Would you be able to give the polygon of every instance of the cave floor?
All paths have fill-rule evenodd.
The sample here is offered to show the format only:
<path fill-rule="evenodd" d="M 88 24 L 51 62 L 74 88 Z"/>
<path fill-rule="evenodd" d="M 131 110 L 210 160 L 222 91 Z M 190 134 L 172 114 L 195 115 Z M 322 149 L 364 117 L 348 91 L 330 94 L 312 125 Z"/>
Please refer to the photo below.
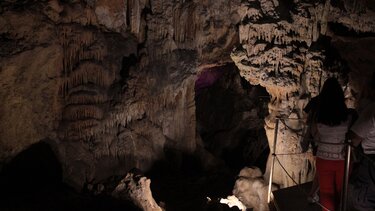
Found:
<path fill-rule="evenodd" d="M 271 204 L 272 211 L 319 211 L 324 210 L 317 204 L 312 204 L 307 201 L 307 194 L 311 188 L 312 182 L 307 183 L 282 189 L 273 192 L 274 200 Z M 359 211 L 354 208 L 350 202 L 351 201 L 350 197 L 350 193 L 349 193 L 346 211 Z M 348 190 L 350 191 L 350 186 Z"/>
<path fill-rule="evenodd" d="M 236 208 L 229 208 L 227 205 L 219 203 L 220 198 L 225 198 L 229 195 L 232 195 L 233 186 L 236 178 L 236 174 L 226 171 L 211 173 L 205 173 L 200 170 L 195 168 L 196 165 L 189 165 L 179 169 L 173 168 L 164 165 L 160 165 L 152 171 L 146 174 L 151 180 L 151 188 L 153 196 L 158 203 L 162 202 L 165 206 L 166 210 L 191 211 L 195 210 L 198 211 L 222 211 L 239 210 Z"/>
<path fill-rule="evenodd" d="M 307 197 L 306 193 L 309 191 L 312 183 L 310 182 L 308 183 L 302 184 L 298 186 L 294 186 L 287 188 L 281 189 L 273 192 L 274 198 L 274 205 L 276 210 L 279 211 L 321 211 L 321 208 L 316 204 L 312 204 L 307 201 Z"/>

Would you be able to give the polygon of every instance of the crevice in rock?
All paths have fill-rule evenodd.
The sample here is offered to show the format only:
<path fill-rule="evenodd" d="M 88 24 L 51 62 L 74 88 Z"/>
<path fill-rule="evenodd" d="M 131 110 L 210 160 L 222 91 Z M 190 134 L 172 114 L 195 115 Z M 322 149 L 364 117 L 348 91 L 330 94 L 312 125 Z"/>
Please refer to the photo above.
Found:
<path fill-rule="evenodd" d="M 130 68 L 134 67 L 137 63 L 138 61 L 137 57 L 133 54 L 130 55 L 122 58 L 122 64 L 120 72 L 121 79 L 120 82 L 121 85 L 125 85 L 126 81 L 127 81 L 129 76 Z"/>

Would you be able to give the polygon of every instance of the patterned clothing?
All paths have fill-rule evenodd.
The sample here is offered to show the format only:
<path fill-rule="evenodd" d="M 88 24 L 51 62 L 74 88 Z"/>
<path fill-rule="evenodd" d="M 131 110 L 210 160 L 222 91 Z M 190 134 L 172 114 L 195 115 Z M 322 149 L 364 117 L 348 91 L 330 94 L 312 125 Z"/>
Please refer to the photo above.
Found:
<path fill-rule="evenodd" d="M 317 172 L 319 180 L 320 190 L 320 203 L 331 211 L 339 210 L 339 206 L 342 189 L 343 176 L 344 176 L 345 159 L 344 144 L 346 135 L 352 118 L 349 114 L 347 120 L 339 125 L 331 126 L 319 123 L 317 124 L 316 129 L 318 140 L 317 158 L 316 162 Z"/>
<path fill-rule="evenodd" d="M 319 123 L 317 125 L 318 134 L 319 138 L 318 144 L 317 157 L 328 160 L 345 160 L 344 147 L 345 136 L 348 130 L 349 124 L 349 120 L 346 121 L 337 126 L 329 126 Z"/>

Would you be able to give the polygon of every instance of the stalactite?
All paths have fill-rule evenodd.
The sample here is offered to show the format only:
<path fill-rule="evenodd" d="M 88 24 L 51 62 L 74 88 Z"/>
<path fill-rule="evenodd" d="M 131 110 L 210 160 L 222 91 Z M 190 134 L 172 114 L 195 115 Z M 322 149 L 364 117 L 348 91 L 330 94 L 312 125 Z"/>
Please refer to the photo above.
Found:
<path fill-rule="evenodd" d="M 127 124 L 133 120 L 141 119 L 144 115 L 146 112 L 147 105 L 142 101 L 141 101 L 139 102 L 118 108 L 109 115 L 109 118 L 106 118 L 103 122 L 103 126 L 104 130 L 100 131 L 100 130 L 95 131 L 95 133 L 102 133 L 105 131 L 110 132 L 108 131 L 118 127 L 118 125 L 124 126 L 125 128 Z"/>
<path fill-rule="evenodd" d="M 132 33 L 137 34 L 140 32 L 140 27 L 141 11 L 140 4 L 139 0 L 128 0 L 128 10 L 130 11 L 129 18 L 130 16 L 130 21 L 131 31 Z"/>
<path fill-rule="evenodd" d="M 240 25 L 239 28 L 239 35 L 240 43 L 244 44 L 245 42 L 246 44 L 249 39 L 249 37 L 253 37 L 251 33 L 253 31 L 249 31 L 249 27 L 251 26 L 247 25 Z"/>
<path fill-rule="evenodd" d="M 192 18 L 195 14 L 195 9 L 193 5 L 189 5 L 185 7 L 179 3 L 178 5 L 174 7 L 173 12 L 172 21 L 173 19 L 173 33 L 174 41 L 175 41 L 179 43 L 183 43 L 188 40 L 194 40 L 195 38 L 197 27 L 196 18 Z"/>
<path fill-rule="evenodd" d="M 112 75 L 106 70 L 102 70 L 104 69 L 103 67 L 96 64 L 90 63 L 85 63 L 80 66 L 76 69 L 66 78 L 65 79 L 63 83 L 63 90 L 69 90 L 77 86 L 86 84 L 91 83 L 105 88 L 112 84 L 112 83 L 114 79 L 114 75 Z"/>
<path fill-rule="evenodd" d="M 86 25 L 92 25 L 97 22 L 95 12 L 92 10 L 87 8 L 86 7 L 84 11 L 85 15 L 84 17 L 88 18 L 87 19 L 87 21 Z"/>
<path fill-rule="evenodd" d="M 98 128 L 92 131 L 95 134 L 113 133 L 114 128 L 118 128 L 120 126 L 125 127 L 131 122 L 143 118 L 145 114 L 149 117 L 151 121 L 158 122 L 158 113 L 162 110 L 170 109 L 176 107 L 186 107 L 187 102 L 182 98 L 186 98 L 188 91 L 184 88 L 166 87 L 163 92 L 149 99 L 140 101 L 136 103 L 129 104 L 125 106 L 121 106 L 111 113 L 108 118 L 104 119 L 103 123 L 101 128 Z M 181 128 L 176 130 L 176 134 L 182 134 L 184 129 L 185 128 Z M 181 86 L 185 87 L 185 85 Z M 161 122 L 158 124 L 162 124 Z"/>
<path fill-rule="evenodd" d="M 64 51 L 63 66 L 63 73 L 68 76 L 73 70 L 78 63 L 82 60 L 88 60 L 92 59 L 98 61 L 103 61 L 103 58 L 106 53 L 106 49 L 102 47 L 98 46 L 98 48 L 92 49 L 88 49 L 92 44 L 96 38 L 93 32 L 86 30 L 82 30 L 76 27 L 68 25 L 61 26 L 61 33 L 62 35 L 60 41 Z"/>
<path fill-rule="evenodd" d="M 78 86 L 71 88 L 67 91 L 66 96 L 69 97 L 75 95 L 83 94 L 92 95 L 100 95 L 104 94 L 102 90 L 99 89 L 99 87 L 89 86 L 85 85 L 82 85 Z"/>
<path fill-rule="evenodd" d="M 93 95 L 88 95 L 87 93 L 85 94 L 79 94 L 71 95 L 66 98 L 65 103 L 67 105 L 71 105 L 90 104 L 101 104 L 107 101 L 108 99 L 107 95 L 103 93 L 104 94 L 98 94 L 100 93 Z"/>
<path fill-rule="evenodd" d="M 198 19 L 196 15 L 195 14 L 195 8 L 194 6 L 190 6 L 188 9 L 187 16 L 186 15 L 187 21 L 185 23 L 185 27 L 187 30 L 186 37 L 190 40 L 195 40 L 197 29 L 198 27 L 196 21 Z"/>
<path fill-rule="evenodd" d="M 63 59 L 63 75 L 60 87 L 60 92 L 64 98 L 66 107 L 63 110 L 63 120 L 66 124 L 65 135 L 66 139 L 71 140 L 88 139 L 97 135 L 95 131 L 100 123 L 96 120 L 102 120 L 104 116 L 103 111 L 98 105 L 107 102 L 107 96 L 105 91 L 112 83 L 115 77 L 113 73 L 97 63 L 103 61 L 108 50 L 97 41 L 98 37 L 94 34 L 92 30 L 84 29 L 76 25 L 63 25 L 60 30 L 62 35 L 60 41 L 64 52 Z M 92 20 L 88 19 L 87 24 Z"/>
<path fill-rule="evenodd" d="M 174 40 L 178 42 L 181 42 L 181 32 L 180 32 L 182 28 L 180 24 L 181 8 L 178 6 L 174 8 L 173 15 L 173 20 L 174 36 Z"/>
<path fill-rule="evenodd" d="M 103 118 L 103 113 L 102 109 L 94 105 L 76 105 L 72 106 L 69 106 L 63 109 L 63 119 L 68 120 L 72 120 L 91 119 L 97 119 L 99 120 Z"/>
<path fill-rule="evenodd" d="M 90 131 L 93 127 L 97 127 L 100 123 L 99 121 L 92 119 L 85 119 L 87 120 L 83 120 L 75 121 L 69 124 L 67 129 L 66 132 L 66 136 L 70 137 L 73 136 L 77 136 L 80 138 L 89 137 L 87 136 L 91 135 Z"/>

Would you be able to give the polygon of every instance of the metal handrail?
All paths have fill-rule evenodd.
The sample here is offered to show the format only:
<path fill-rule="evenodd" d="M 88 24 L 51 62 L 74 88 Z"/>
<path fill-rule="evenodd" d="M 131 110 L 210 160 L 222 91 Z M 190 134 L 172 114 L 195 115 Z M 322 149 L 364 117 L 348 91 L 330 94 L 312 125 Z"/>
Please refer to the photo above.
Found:
<path fill-rule="evenodd" d="M 276 119 L 275 131 L 274 138 L 274 142 L 272 156 L 272 166 L 270 170 L 270 175 L 269 182 L 268 193 L 267 202 L 270 203 L 271 199 L 271 192 L 273 176 L 274 164 L 275 163 L 276 149 L 277 135 L 278 131 L 279 119 Z"/>
<path fill-rule="evenodd" d="M 300 118 L 276 117 L 276 122 L 274 134 L 274 139 L 272 155 L 272 165 L 270 171 L 268 194 L 267 200 L 269 204 L 271 202 L 272 186 L 273 177 L 274 171 L 275 161 L 277 161 L 282 169 L 283 169 L 290 179 L 292 179 L 295 184 L 299 185 L 291 176 L 282 165 L 280 161 L 277 156 L 284 155 L 289 155 L 304 154 L 302 153 L 282 153 L 276 154 L 277 137 L 279 126 L 279 121 L 281 121 L 286 127 L 290 129 L 291 128 L 282 121 L 286 119 L 297 120 L 304 120 L 304 118 Z M 345 160 L 344 173 L 342 193 L 341 197 L 340 206 L 340 211 L 346 211 L 348 203 L 348 192 L 349 174 L 351 158 L 351 153 L 352 149 L 356 149 L 358 147 L 353 146 L 349 139 L 342 143 L 337 143 L 339 144 L 320 142 L 324 144 L 341 145 L 345 145 Z M 363 153 L 360 153 L 364 158 L 370 160 L 375 169 L 375 161 L 374 161 Z M 318 202 L 316 203 L 325 210 L 330 211 L 328 209 Z"/>
<path fill-rule="evenodd" d="M 349 175 L 350 163 L 351 149 L 351 145 L 347 143 L 346 148 L 345 164 L 344 173 L 343 184 L 340 208 L 341 211 L 346 211 L 347 209 L 347 203 L 348 189 Z M 348 140 L 348 143 L 350 143 L 350 140 Z"/>
<path fill-rule="evenodd" d="M 298 185 L 281 164 L 277 157 L 276 151 L 277 137 L 279 124 L 279 120 L 282 119 L 296 119 L 298 120 L 300 118 L 281 118 L 277 117 L 276 122 L 274 134 L 274 139 L 272 155 L 272 165 L 270 170 L 269 183 L 267 201 L 269 204 L 271 201 L 271 195 L 273 176 L 274 170 L 275 160 L 277 160 L 279 164 L 286 173 L 293 181 L 297 185 Z M 350 144 L 344 143 L 346 146 L 345 165 L 344 176 L 342 194 L 341 196 L 340 211 L 346 211 L 347 209 L 348 184 L 349 176 L 350 160 L 351 148 Z M 317 203 L 320 206 L 325 210 L 329 210 L 321 204 Z M 288 155 L 286 154 L 278 154 L 281 155 Z"/>

